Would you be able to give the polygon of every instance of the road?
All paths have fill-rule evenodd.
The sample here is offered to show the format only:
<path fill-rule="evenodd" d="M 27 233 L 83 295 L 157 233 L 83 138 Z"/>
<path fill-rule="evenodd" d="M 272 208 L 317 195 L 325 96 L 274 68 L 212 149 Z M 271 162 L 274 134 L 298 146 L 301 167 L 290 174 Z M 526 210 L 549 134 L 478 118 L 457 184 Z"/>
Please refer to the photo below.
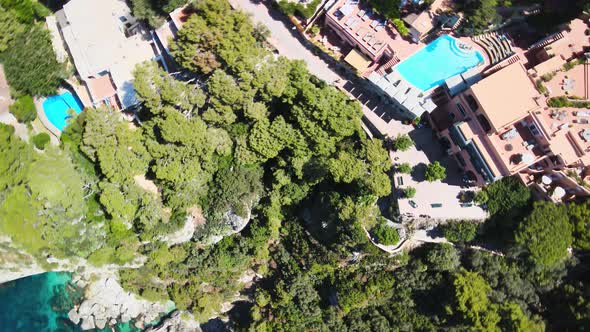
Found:
<path fill-rule="evenodd" d="M 302 60 L 306 62 L 310 72 L 321 79 L 329 83 L 333 83 L 342 77 L 330 68 L 329 64 L 311 52 L 308 48 L 304 47 L 303 39 L 295 28 L 286 18 L 283 14 L 273 9 L 270 9 L 261 1 L 252 2 L 251 0 L 229 0 L 232 7 L 239 9 L 249 14 L 254 22 L 263 24 L 269 28 L 271 32 L 271 36 L 268 41 L 278 50 L 279 54 L 291 59 Z"/>

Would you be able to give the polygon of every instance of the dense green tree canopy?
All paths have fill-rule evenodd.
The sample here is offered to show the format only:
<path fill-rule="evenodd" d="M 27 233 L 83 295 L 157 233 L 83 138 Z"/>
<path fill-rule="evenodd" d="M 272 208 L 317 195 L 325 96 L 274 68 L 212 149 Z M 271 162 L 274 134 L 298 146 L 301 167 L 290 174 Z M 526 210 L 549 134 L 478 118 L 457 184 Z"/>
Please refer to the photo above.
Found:
<path fill-rule="evenodd" d="M 440 180 L 444 180 L 446 177 L 446 168 L 439 163 L 441 162 L 436 161 L 432 163 L 427 165 L 426 168 L 425 173 L 425 177 L 426 181 L 430 182 L 434 182 Z"/>
<path fill-rule="evenodd" d="M 12 88 L 21 93 L 36 96 L 45 96 L 55 93 L 62 80 L 65 76 L 65 69 L 63 65 L 57 62 L 50 37 L 49 32 L 40 25 L 32 25 L 24 31 L 17 35 L 6 50 L 1 56 L 5 69 L 7 80 Z"/>
<path fill-rule="evenodd" d="M 13 104 L 12 103 L 9 107 L 10 112 L 14 115 L 17 120 L 22 123 L 27 123 L 31 122 L 36 119 L 37 115 L 37 111 L 32 97 L 28 95 L 19 97 Z"/>
<path fill-rule="evenodd" d="M 577 249 L 586 251 L 590 250 L 590 202 L 586 201 L 586 202 L 578 204 L 572 203 L 567 206 L 567 212 L 569 216 L 571 224 L 572 224 L 574 233 L 574 247 Z"/>
<path fill-rule="evenodd" d="M 564 206 L 558 206 L 552 203 L 542 202 L 537 202 L 532 211 L 519 226 L 516 236 L 516 241 L 522 246 L 528 249 L 532 259 L 537 265 L 549 267 L 564 259 L 567 254 L 567 249 L 572 245 L 572 228 L 569 222 Z"/>

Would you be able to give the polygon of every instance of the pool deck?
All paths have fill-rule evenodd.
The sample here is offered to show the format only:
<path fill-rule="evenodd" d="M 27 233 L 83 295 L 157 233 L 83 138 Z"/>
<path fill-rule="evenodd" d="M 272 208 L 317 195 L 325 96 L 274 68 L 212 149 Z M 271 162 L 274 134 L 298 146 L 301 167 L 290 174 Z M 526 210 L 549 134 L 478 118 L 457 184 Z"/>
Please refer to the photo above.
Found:
<path fill-rule="evenodd" d="M 62 132 L 56 127 L 52 124 L 46 116 L 42 105 L 46 98 L 35 98 L 34 102 L 37 110 L 37 114 L 39 118 L 42 123 L 49 131 L 52 134 L 56 137 L 59 138 Z"/>
<path fill-rule="evenodd" d="M 408 63 L 406 62 L 427 48 L 427 47 L 443 37 L 450 37 L 453 41 L 453 43 L 460 43 L 471 46 L 474 49 L 469 53 L 477 54 L 478 52 L 483 61 L 459 73 L 446 78 L 445 79 L 459 75 L 475 68 L 480 72 L 484 71 L 484 69 L 488 67 L 489 61 L 484 50 L 471 40 L 465 37 L 458 37 L 448 34 L 444 34 L 427 44 L 421 43 L 421 46 L 394 66 L 391 69 L 397 71 L 405 80 L 405 81 L 413 87 L 421 91 L 426 95 L 430 95 L 433 91 L 445 83 L 438 84 L 424 90 L 418 87 L 408 80 L 404 74 L 399 71 L 400 66 Z"/>

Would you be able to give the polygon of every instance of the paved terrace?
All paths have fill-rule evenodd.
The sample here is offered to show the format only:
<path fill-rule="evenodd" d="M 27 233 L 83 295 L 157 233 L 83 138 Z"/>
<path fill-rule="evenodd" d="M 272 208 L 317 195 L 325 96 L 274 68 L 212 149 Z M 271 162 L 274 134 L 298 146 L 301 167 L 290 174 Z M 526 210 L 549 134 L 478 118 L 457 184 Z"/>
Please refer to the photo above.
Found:
<path fill-rule="evenodd" d="M 549 82 L 545 83 L 551 97 L 567 95 L 574 96 L 586 99 L 590 99 L 590 85 L 589 87 L 590 74 L 588 68 L 588 64 L 582 64 L 574 66 L 574 68 L 568 71 L 559 71 Z"/>

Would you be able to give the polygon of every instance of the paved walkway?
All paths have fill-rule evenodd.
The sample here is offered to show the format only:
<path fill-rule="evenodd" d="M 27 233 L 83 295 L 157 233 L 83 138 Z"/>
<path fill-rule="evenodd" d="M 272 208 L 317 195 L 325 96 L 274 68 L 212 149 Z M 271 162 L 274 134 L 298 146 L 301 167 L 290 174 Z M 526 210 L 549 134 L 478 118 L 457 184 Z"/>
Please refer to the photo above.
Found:
<path fill-rule="evenodd" d="M 7 81 L 5 77 L 3 65 L 1 63 L 0 66 L 0 114 L 8 113 L 8 108 L 12 101 L 10 94 L 10 90 Z"/>

